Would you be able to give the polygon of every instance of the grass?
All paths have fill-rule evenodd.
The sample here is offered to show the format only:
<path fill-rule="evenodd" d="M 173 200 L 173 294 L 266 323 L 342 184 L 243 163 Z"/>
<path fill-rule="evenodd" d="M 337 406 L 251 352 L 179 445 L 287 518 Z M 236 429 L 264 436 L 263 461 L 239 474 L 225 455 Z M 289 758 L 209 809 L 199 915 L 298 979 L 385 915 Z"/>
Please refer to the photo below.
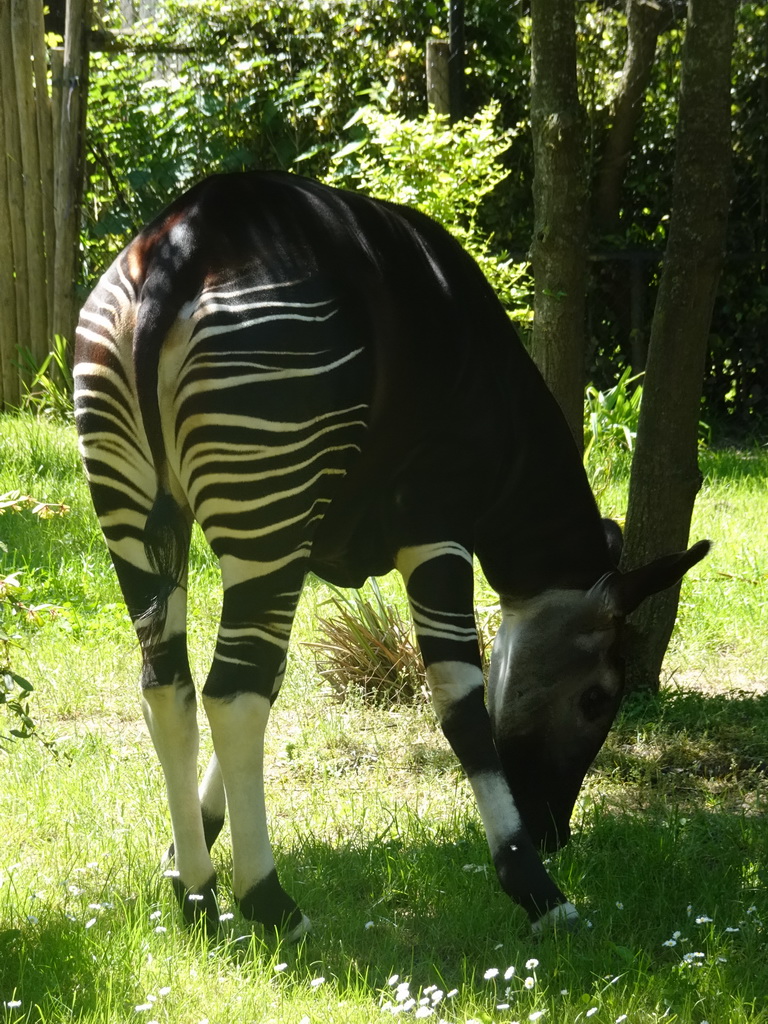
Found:
<path fill-rule="evenodd" d="M 0 517 L 1 573 L 19 569 L 32 603 L 58 605 L 37 624 L 13 621 L 22 646 L 12 651 L 14 666 L 36 685 L 32 708 L 44 736 L 56 739 L 58 756 L 31 740 L 0 756 L 0 1022 L 117 1022 L 366 1024 L 391 1019 L 507 1024 L 516 1021 L 742 1024 L 768 1023 L 768 785 L 768 668 L 766 661 L 768 458 L 762 453 L 707 453 L 693 534 L 716 540 L 713 553 L 684 585 L 680 621 L 665 666 L 666 685 L 658 697 L 637 697 L 626 706 L 583 789 L 572 844 L 551 860 L 550 869 L 590 922 L 580 932 L 532 941 L 524 915 L 506 900 L 496 882 L 471 794 L 426 706 L 420 703 L 378 709 L 351 693 L 343 700 L 318 677 L 311 648 L 317 615 L 327 613 L 328 588 L 309 585 L 298 614 L 287 681 L 270 723 L 267 774 L 271 829 L 282 880 L 314 922 L 314 932 L 300 945 L 286 948 L 264 939 L 235 915 L 214 942 L 183 930 L 157 864 L 170 832 L 160 770 L 138 710 L 138 655 L 82 482 L 71 428 L 22 416 L 0 419 L 0 493 L 14 489 L 72 508 L 64 519 L 39 520 L 29 510 Z M 216 570 L 200 538 L 195 539 L 190 631 L 194 672 L 204 678 L 220 601 Z M 623 514 L 626 479 L 604 475 L 600 500 L 606 514 Z M 226 910 L 232 910 L 227 832 L 214 848 Z M 402 592 L 391 577 L 381 582 L 383 598 L 402 609 Z M 480 605 L 492 607 L 494 595 L 481 588 Z"/>

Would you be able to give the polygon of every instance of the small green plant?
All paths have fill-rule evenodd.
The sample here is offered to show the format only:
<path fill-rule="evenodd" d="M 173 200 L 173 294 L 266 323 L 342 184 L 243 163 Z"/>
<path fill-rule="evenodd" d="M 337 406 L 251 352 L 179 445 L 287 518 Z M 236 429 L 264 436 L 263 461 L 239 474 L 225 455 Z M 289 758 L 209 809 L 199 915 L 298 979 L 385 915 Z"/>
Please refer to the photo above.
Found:
<path fill-rule="evenodd" d="M 0 622 L 0 705 L 4 710 L 9 721 L 8 733 L 0 732 L 0 750 L 8 752 L 7 743 L 14 739 L 26 739 L 35 735 L 37 726 L 30 714 L 29 697 L 33 690 L 32 683 L 11 668 L 11 647 L 18 642 L 19 634 L 10 632 L 5 627 L 5 620 L 20 615 L 39 615 L 39 610 L 30 608 L 24 601 L 24 590 L 17 573 L 4 576 L 0 575 L 0 611 L 2 615 Z"/>
<path fill-rule="evenodd" d="M 426 677 L 410 624 L 393 605 L 386 602 L 376 581 L 371 578 L 364 589 L 345 592 L 336 590 L 328 602 L 334 610 L 334 615 L 318 617 L 317 626 L 321 639 L 304 644 L 314 651 L 317 670 L 342 699 L 357 693 L 376 704 L 412 703 L 424 699 L 426 692 Z"/>
<path fill-rule="evenodd" d="M 59 335 L 55 335 L 52 349 L 39 367 L 35 366 L 34 360 L 28 350 L 23 350 L 21 354 L 24 368 L 32 374 L 32 380 L 26 387 L 26 393 L 23 400 L 23 407 L 45 417 L 71 420 L 74 415 L 72 396 L 73 392 L 73 379 L 69 361 L 67 340 Z"/>
<path fill-rule="evenodd" d="M 584 421 L 584 462 L 599 448 L 612 453 L 618 449 L 631 453 L 634 447 L 642 398 L 642 384 L 637 383 L 644 374 L 631 375 L 631 369 L 625 368 L 615 386 L 605 391 L 600 391 L 593 385 L 588 385 L 585 392 Z"/>
<path fill-rule="evenodd" d="M 30 713 L 29 697 L 34 688 L 30 682 L 11 668 L 11 648 L 21 640 L 16 626 L 21 621 L 39 627 L 49 617 L 58 613 L 59 609 L 55 606 L 47 604 L 36 605 L 31 603 L 29 589 L 23 584 L 18 571 L 4 575 L 0 573 L 0 705 L 4 710 L 9 721 L 8 733 L 0 732 L 0 750 L 7 751 L 6 743 L 14 739 L 26 739 L 37 735 L 37 726 Z M 0 516 L 10 513 L 20 513 L 29 510 L 41 520 L 64 515 L 70 510 L 64 504 L 39 501 L 17 490 L 0 495 Z M 50 750 L 55 746 L 49 741 L 41 740 Z M 0 541 L 0 551 L 7 552 L 7 546 Z"/>

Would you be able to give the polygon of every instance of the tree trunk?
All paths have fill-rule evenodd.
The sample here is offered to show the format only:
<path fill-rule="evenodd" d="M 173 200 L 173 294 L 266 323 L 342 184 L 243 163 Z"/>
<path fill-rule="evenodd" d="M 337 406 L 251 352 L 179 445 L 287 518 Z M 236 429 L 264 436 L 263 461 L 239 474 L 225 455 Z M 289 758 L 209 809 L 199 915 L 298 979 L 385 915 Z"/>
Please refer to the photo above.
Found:
<path fill-rule="evenodd" d="M 585 369 L 585 302 L 588 205 L 584 116 L 577 94 L 574 0 L 531 0 L 532 33 L 531 116 L 534 158 L 534 231 L 531 252 L 535 283 L 532 353 L 546 381 L 561 406 L 579 448 L 583 447 L 583 400 Z"/>
<path fill-rule="evenodd" d="M 672 22 L 672 7 L 648 0 L 626 0 L 627 26 L 627 46 L 624 64 L 618 90 L 612 104 L 611 121 L 603 149 L 594 190 L 593 221 L 597 232 L 602 235 L 614 234 L 619 229 L 622 185 L 633 142 L 642 114 L 643 100 L 650 81 L 654 63 L 658 35 Z"/>
<path fill-rule="evenodd" d="M 686 547 L 693 506 L 701 481 L 697 460 L 697 433 L 709 327 L 724 251 L 731 180 L 730 105 L 731 60 L 736 0 L 690 0 L 683 56 L 670 231 L 652 328 L 637 442 L 631 472 L 624 559 L 629 568 L 667 551 Z M 641 639 L 630 669 L 629 686 L 658 688 L 661 666 L 675 620 L 679 587 L 646 600 L 635 617 Z"/>

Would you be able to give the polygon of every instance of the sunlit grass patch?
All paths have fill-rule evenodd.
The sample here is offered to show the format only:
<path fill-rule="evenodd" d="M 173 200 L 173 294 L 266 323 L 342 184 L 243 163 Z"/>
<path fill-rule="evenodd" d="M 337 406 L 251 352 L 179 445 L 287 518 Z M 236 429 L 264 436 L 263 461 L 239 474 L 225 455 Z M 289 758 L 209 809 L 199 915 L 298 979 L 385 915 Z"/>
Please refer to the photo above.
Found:
<path fill-rule="evenodd" d="M 22 630 L 19 670 L 35 681 L 34 713 L 57 738 L 59 755 L 25 742 L 0 762 L 0 1022 L 117 1022 L 369 1024 L 394 1018 L 479 1024 L 678 1021 L 682 1024 L 768 1024 L 768 906 L 766 784 L 768 729 L 764 568 L 768 559 L 766 457 L 709 456 L 692 534 L 715 538 L 715 549 L 683 585 L 680 623 L 667 661 L 664 690 L 658 698 L 636 697 L 623 711 L 582 792 L 571 845 L 549 860 L 549 870 L 582 911 L 582 930 L 532 941 L 526 917 L 500 891 L 471 793 L 426 703 L 379 707 L 351 694 L 342 703 L 316 672 L 312 653 L 300 641 L 314 639 L 316 615 L 329 591 L 311 580 L 297 616 L 286 684 L 272 714 L 267 740 L 268 808 L 280 877 L 313 921 L 314 930 L 300 946 L 281 946 L 239 917 L 231 895 L 231 853 L 227 827 L 214 848 L 225 922 L 213 941 L 185 932 L 158 863 L 171 834 L 160 769 L 142 720 L 138 696 L 139 653 L 81 482 L 72 430 L 17 417 L 3 427 L 3 487 L 72 506 L 66 530 L 51 536 L 18 516 L 4 566 L 19 567 L 41 586 L 40 600 L 71 601 L 67 620 Z M 220 605 L 220 584 L 212 555 L 195 532 L 189 593 L 191 662 L 199 684 L 209 668 Z M 600 491 L 605 513 L 623 516 L 627 477 L 619 472 Z M 384 579 L 381 596 L 406 616 L 405 595 Z M 498 599 L 479 581 L 480 616 L 492 617 Z M 204 726 L 201 761 L 211 748 Z"/>

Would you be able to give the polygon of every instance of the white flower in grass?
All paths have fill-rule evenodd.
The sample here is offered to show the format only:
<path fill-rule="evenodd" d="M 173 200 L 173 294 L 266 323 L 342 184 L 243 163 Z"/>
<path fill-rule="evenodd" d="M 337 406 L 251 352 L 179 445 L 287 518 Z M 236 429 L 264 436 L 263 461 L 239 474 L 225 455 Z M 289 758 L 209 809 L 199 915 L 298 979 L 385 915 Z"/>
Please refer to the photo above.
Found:
<path fill-rule="evenodd" d="M 416 1006 L 416 1002 L 415 998 L 411 997 L 406 1000 L 402 1005 L 402 1009 L 407 1012 L 414 1008 Z"/>
<path fill-rule="evenodd" d="M 524 988 L 528 990 L 532 990 L 535 986 L 535 980 L 532 976 L 527 976 L 524 981 Z"/>
<path fill-rule="evenodd" d="M 180 872 L 176 869 L 168 869 L 163 872 L 164 877 L 171 878 L 176 878 L 180 877 Z"/>
<path fill-rule="evenodd" d="M 139 1013 L 148 1011 L 153 1008 L 153 1004 L 150 1002 L 146 1002 L 142 1004 L 137 1004 L 135 1007 L 135 1012 Z"/>
<path fill-rule="evenodd" d="M 507 1010 L 511 1007 L 509 1003 L 500 1003 L 496 1005 L 496 1009 L 502 1011 Z"/>
<path fill-rule="evenodd" d="M 231 912 L 225 912 L 219 915 L 219 922 L 225 922 L 234 919 L 234 914 Z"/>
<path fill-rule="evenodd" d="M 310 1017 L 306 1015 L 304 1016 L 303 1016 L 299 1022 L 299 1024 L 311 1024 Z"/>
<path fill-rule="evenodd" d="M 4 1004 L 7 1008 L 12 1009 L 20 1008 L 22 1005 L 22 1000 L 9 1000 Z"/>
<path fill-rule="evenodd" d="M 447 993 L 446 998 L 450 999 L 455 997 L 458 993 L 458 989 L 454 988 Z"/>
<path fill-rule="evenodd" d="M 588 1010 L 587 1010 L 585 1015 L 586 1017 L 590 1017 L 594 1015 L 598 1011 L 598 1007 L 594 1006 L 596 1007 L 592 1007 Z"/>
<path fill-rule="evenodd" d="M 491 980 L 497 977 L 499 973 L 498 968 L 490 968 L 485 971 L 484 976 L 484 980 Z"/>
<path fill-rule="evenodd" d="M 274 966 L 273 970 L 277 973 L 283 972 L 287 969 L 288 965 L 287 963 L 279 963 Z"/>
<path fill-rule="evenodd" d="M 409 982 L 407 981 L 398 983 L 395 994 L 395 998 L 397 1002 L 405 1002 L 410 996 Z"/>
<path fill-rule="evenodd" d="M 526 962 L 525 966 L 527 970 L 535 970 L 539 965 L 539 961 L 535 958 L 531 958 Z"/>
<path fill-rule="evenodd" d="M 528 1016 L 529 1021 L 535 1021 L 541 1018 L 546 1012 L 546 1010 L 538 1010 L 540 1011 L 535 1011 Z"/>
<path fill-rule="evenodd" d="M 149 920 L 157 920 L 162 917 L 162 913 L 159 909 L 152 912 L 149 916 Z"/>
<path fill-rule="evenodd" d="M 617 909 L 622 910 L 624 909 L 624 903 L 620 901 L 616 901 L 615 905 Z"/>
<path fill-rule="evenodd" d="M 399 974 L 393 974 L 388 980 L 387 984 L 390 986 L 396 985 L 399 980 Z"/>
<path fill-rule="evenodd" d="M 433 1006 L 438 1005 L 442 1000 L 444 996 L 444 992 L 440 989 L 435 987 L 430 994 L 430 996 Z"/>
<path fill-rule="evenodd" d="M 514 975 L 516 970 L 515 966 L 511 965 L 504 971 L 504 980 L 509 981 Z"/>
<path fill-rule="evenodd" d="M 737 933 L 741 930 L 740 929 L 739 927 L 726 927 L 725 930 L 726 933 Z"/>
<path fill-rule="evenodd" d="M 374 927 L 374 922 L 375 921 L 371 920 L 367 922 L 366 922 L 364 926 L 365 929 L 367 930 Z"/>
<path fill-rule="evenodd" d="M 93 917 L 86 922 L 85 925 L 86 930 L 91 928 L 92 927 L 96 924 L 97 918 Z"/>
<path fill-rule="evenodd" d="M 319 976 L 314 978 L 310 981 L 310 986 L 313 988 L 317 988 L 325 982 L 325 978 L 323 976 Z"/>
<path fill-rule="evenodd" d="M 156 934 L 163 934 L 167 932 L 167 928 L 164 926 L 157 926 L 154 930 Z"/>
<path fill-rule="evenodd" d="M 698 924 L 713 923 L 713 920 L 710 916 L 702 915 L 695 918 L 695 923 Z"/>
<path fill-rule="evenodd" d="M 434 1010 L 428 1006 L 424 1005 L 419 1007 L 415 1012 L 414 1017 L 420 1019 L 429 1017 L 434 1014 Z"/>
<path fill-rule="evenodd" d="M 673 938 L 666 940 L 661 944 L 666 947 L 675 947 L 677 944 L 677 940 Z"/>
<path fill-rule="evenodd" d="M 627 1014 L 621 1014 L 620 1016 L 616 1018 L 616 1020 L 615 1024 L 620 1024 L 627 1019 Z"/>
<path fill-rule="evenodd" d="M 171 991 L 171 986 L 163 986 L 158 991 L 158 995 L 162 997 L 168 995 Z"/>

